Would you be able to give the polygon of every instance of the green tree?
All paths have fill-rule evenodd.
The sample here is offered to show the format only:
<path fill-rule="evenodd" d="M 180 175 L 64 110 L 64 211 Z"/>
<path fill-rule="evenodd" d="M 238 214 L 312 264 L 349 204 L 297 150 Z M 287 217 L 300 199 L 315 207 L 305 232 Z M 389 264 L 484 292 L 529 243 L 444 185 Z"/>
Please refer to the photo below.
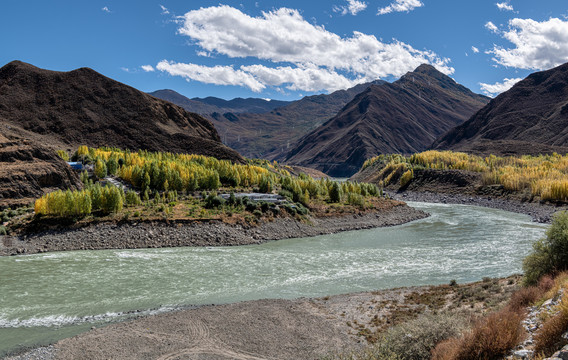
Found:
<path fill-rule="evenodd" d="M 334 182 L 329 192 L 330 201 L 335 203 L 339 203 L 341 200 L 341 192 L 342 194 L 341 188 L 338 182 Z"/>
<path fill-rule="evenodd" d="M 523 269 L 525 273 L 524 283 L 527 285 L 535 285 L 543 275 L 549 274 L 568 269 L 568 212 L 564 211 L 554 215 L 552 224 L 546 233 L 546 237 L 537 241 L 533 245 L 533 251 L 523 260 Z"/>
<path fill-rule="evenodd" d="M 107 176 L 107 168 L 105 162 L 104 162 L 99 158 L 98 158 L 95 163 L 95 166 L 94 171 L 97 178 L 101 179 Z"/>

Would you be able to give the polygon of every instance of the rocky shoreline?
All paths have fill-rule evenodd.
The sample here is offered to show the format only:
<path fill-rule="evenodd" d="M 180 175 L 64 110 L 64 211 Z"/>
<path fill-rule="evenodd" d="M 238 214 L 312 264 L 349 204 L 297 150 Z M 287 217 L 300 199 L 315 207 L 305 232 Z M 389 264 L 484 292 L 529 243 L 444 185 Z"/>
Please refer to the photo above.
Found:
<path fill-rule="evenodd" d="M 512 199 L 497 197 L 463 194 L 453 194 L 428 192 L 408 191 L 399 192 L 391 191 L 386 192 L 392 198 L 397 200 L 423 202 L 451 204 L 471 205 L 499 209 L 507 211 L 529 215 L 535 222 L 544 223 L 550 223 L 555 212 L 568 210 L 568 206 L 557 206 L 550 204 L 546 204 L 535 202 L 524 202 Z"/>
<path fill-rule="evenodd" d="M 101 223 L 82 228 L 59 231 L 48 231 L 37 234 L 0 237 L 0 256 L 39 253 L 55 251 L 147 248 L 193 246 L 229 246 L 259 244 L 267 241 L 329 234 L 346 231 L 398 225 L 426 217 L 426 213 L 401 203 L 385 211 L 372 213 L 352 214 L 339 217 L 310 218 L 310 223 L 301 222 L 291 218 L 277 218 L 272 221 L 262 221 L 256 226 L 234 225 L 216 221 L 184 223 L 176 222 L 153 222 Z"/>

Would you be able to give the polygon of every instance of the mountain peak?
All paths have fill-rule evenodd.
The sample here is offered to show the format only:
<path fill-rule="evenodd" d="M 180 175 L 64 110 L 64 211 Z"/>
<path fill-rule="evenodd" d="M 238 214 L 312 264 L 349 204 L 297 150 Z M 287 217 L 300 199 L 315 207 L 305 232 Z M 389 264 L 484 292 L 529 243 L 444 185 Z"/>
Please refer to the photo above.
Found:
<path fill-rule="evenodd" d="M 432 73 L 436 74 L 437 73 L 442 73 L 439 71 L 433 66 L 429 64 L 424 63 L 417 67 L 413 72 L 416 73 L 432 74 Z"/>

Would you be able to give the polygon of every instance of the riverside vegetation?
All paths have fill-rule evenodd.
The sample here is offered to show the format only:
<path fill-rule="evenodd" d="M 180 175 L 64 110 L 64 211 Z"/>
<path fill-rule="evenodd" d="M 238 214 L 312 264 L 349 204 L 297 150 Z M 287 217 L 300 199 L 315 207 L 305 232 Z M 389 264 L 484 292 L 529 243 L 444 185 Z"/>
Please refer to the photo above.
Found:
<path fill-rule="evenodd" d="M 431 150 L 407 156 L 397 155 L 380 155 L 367 160 L 361 170 L 374 166 L 380 168 L 377 178 L 381 181 L 380 185 L 387 186 L 398 180 L 402 189 L 413 179 L 415 170 L 420 169 L 453 170 L 463 170 L 482 174 L 483 185 L 502 185 L 504 189 L 513 192 L 528 192 L 533 197 L 538 197 L 542 200 L 557 202 L 568 202 L 568 155 L 561 155 L 554 153 L 549 155 L 529 156 L 531 155 L 501 157 L 493 155 L 483 157 L 459 152 Z"/>
<path fill-rule="evenodd" d="M 358 360 L 389 359 L 406 360 L 432 359 L 437 360 L 464 360 L 501 359 L 511 355 L 516 348 L 528 346 L 530 350 L 524 358 L 541 359 L 551 355 L 562 346 L 568 344 L 568 340 L 564 335 L 568 329 L 568 286 L 568 212 L 562 212 L 556 215 L 544 238 L 533 244 L 533 252 L 526 257 L 523 263 L 524 274 L 521 287 L 511 295 L 509 300 L 502 308 L 479 315 L 469 312 L 463 312 L 464 308 L 437 306 L 431 303 L 430 312 L 425 312 L 409 320 L 386 329 L 372 338 L 366 337 L 372 344 L 359 351 L 332 356 L 325 359 Z M 540 324 L 534 329 L 529 329 L 525 323 L 528 314 L 527 309 L 538 309 L 542 305 L 553 301 L 548 299 L 556 299 L 555 305 L 537 313 Z M 491 289 L 492 279 L 484 279 L 481 284 L 483 289 Z M 534 332 L 531 342 L 524 342 L 528 331 Z M 449 286 L 453 288 L 457 284 L 452 281 Z M 476 305 L 472 304 L 470 308 L 475 309 Z"/>
<path fill-rule="evenodd" d="M 76 218 L 101 217 L 127 218 L 131 216 L 142 219 L 162 218 L 209 219 L 218 219 L 231 222 L 230 218 L 252 222 L 263 216 L 268 217 L 282 215 L 298 216 L 301 221 L 310 212 L 317 216 L 329 216 L 376 209 L 382 200 L 382 189 L 372 184 L 349 182 L 335 182 L 327 178 L 315 179 L 307 175 L 292 176 L 285 166 L 263 160 L 248 160 L 245 165 L 200 155 L 181 154 L 141 151 L 134 152 L 113 148 L 89 148 L 81 145 L 72 157 L 60 150 L 59 156 L 94 165 L 93 177 L 84 172 L 80 175 L 85 187 L 81 190 L 58 191 L 46 194 L 35 201 L 34 208 L 36 217 Z M 251 201 L 245 197 L 237 197 L 234 193 L 251 191 L 265 193 L 279 194 L 286 200 L 280 205 Z M 102 186 L 92 181 L 109 175 L 116 176 L 131 187 L 126 192 L 116 186 Z M 219 196 L 218 192 L 231 193 L 227 199 Z"/>

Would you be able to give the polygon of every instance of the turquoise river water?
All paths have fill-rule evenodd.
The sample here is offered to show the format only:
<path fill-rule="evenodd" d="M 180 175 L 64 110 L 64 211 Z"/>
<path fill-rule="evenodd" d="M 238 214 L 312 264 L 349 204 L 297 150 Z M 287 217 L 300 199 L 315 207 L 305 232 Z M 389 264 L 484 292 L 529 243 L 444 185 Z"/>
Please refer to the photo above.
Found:
<path fill-rule="evenodd" d="M 406 286 L 448 283 L 452 278 L 461 283 L 479 280 L 483 277 L 500 277 L 520 272 L 522 259 L 530 250 L 533 241 L 543 236 L 546 226 L 532 222 L 528 216 L 492 209 L 469 206 L 420 203 L 409 204 L 430 213 L 431 217 L 400 226 L 348 232 L 307 238 L 276 241 L 253 246 L 207 248 L 179 248 L 61 252 L 0 258 L 0 356 L 21 347 L 49 343 L 87 330 L 91 327 L 122 320 L 135 315 L 157 313 L 188 305 L 217 304 L 265 298 L 285 298 L 312 297 Z"/>

